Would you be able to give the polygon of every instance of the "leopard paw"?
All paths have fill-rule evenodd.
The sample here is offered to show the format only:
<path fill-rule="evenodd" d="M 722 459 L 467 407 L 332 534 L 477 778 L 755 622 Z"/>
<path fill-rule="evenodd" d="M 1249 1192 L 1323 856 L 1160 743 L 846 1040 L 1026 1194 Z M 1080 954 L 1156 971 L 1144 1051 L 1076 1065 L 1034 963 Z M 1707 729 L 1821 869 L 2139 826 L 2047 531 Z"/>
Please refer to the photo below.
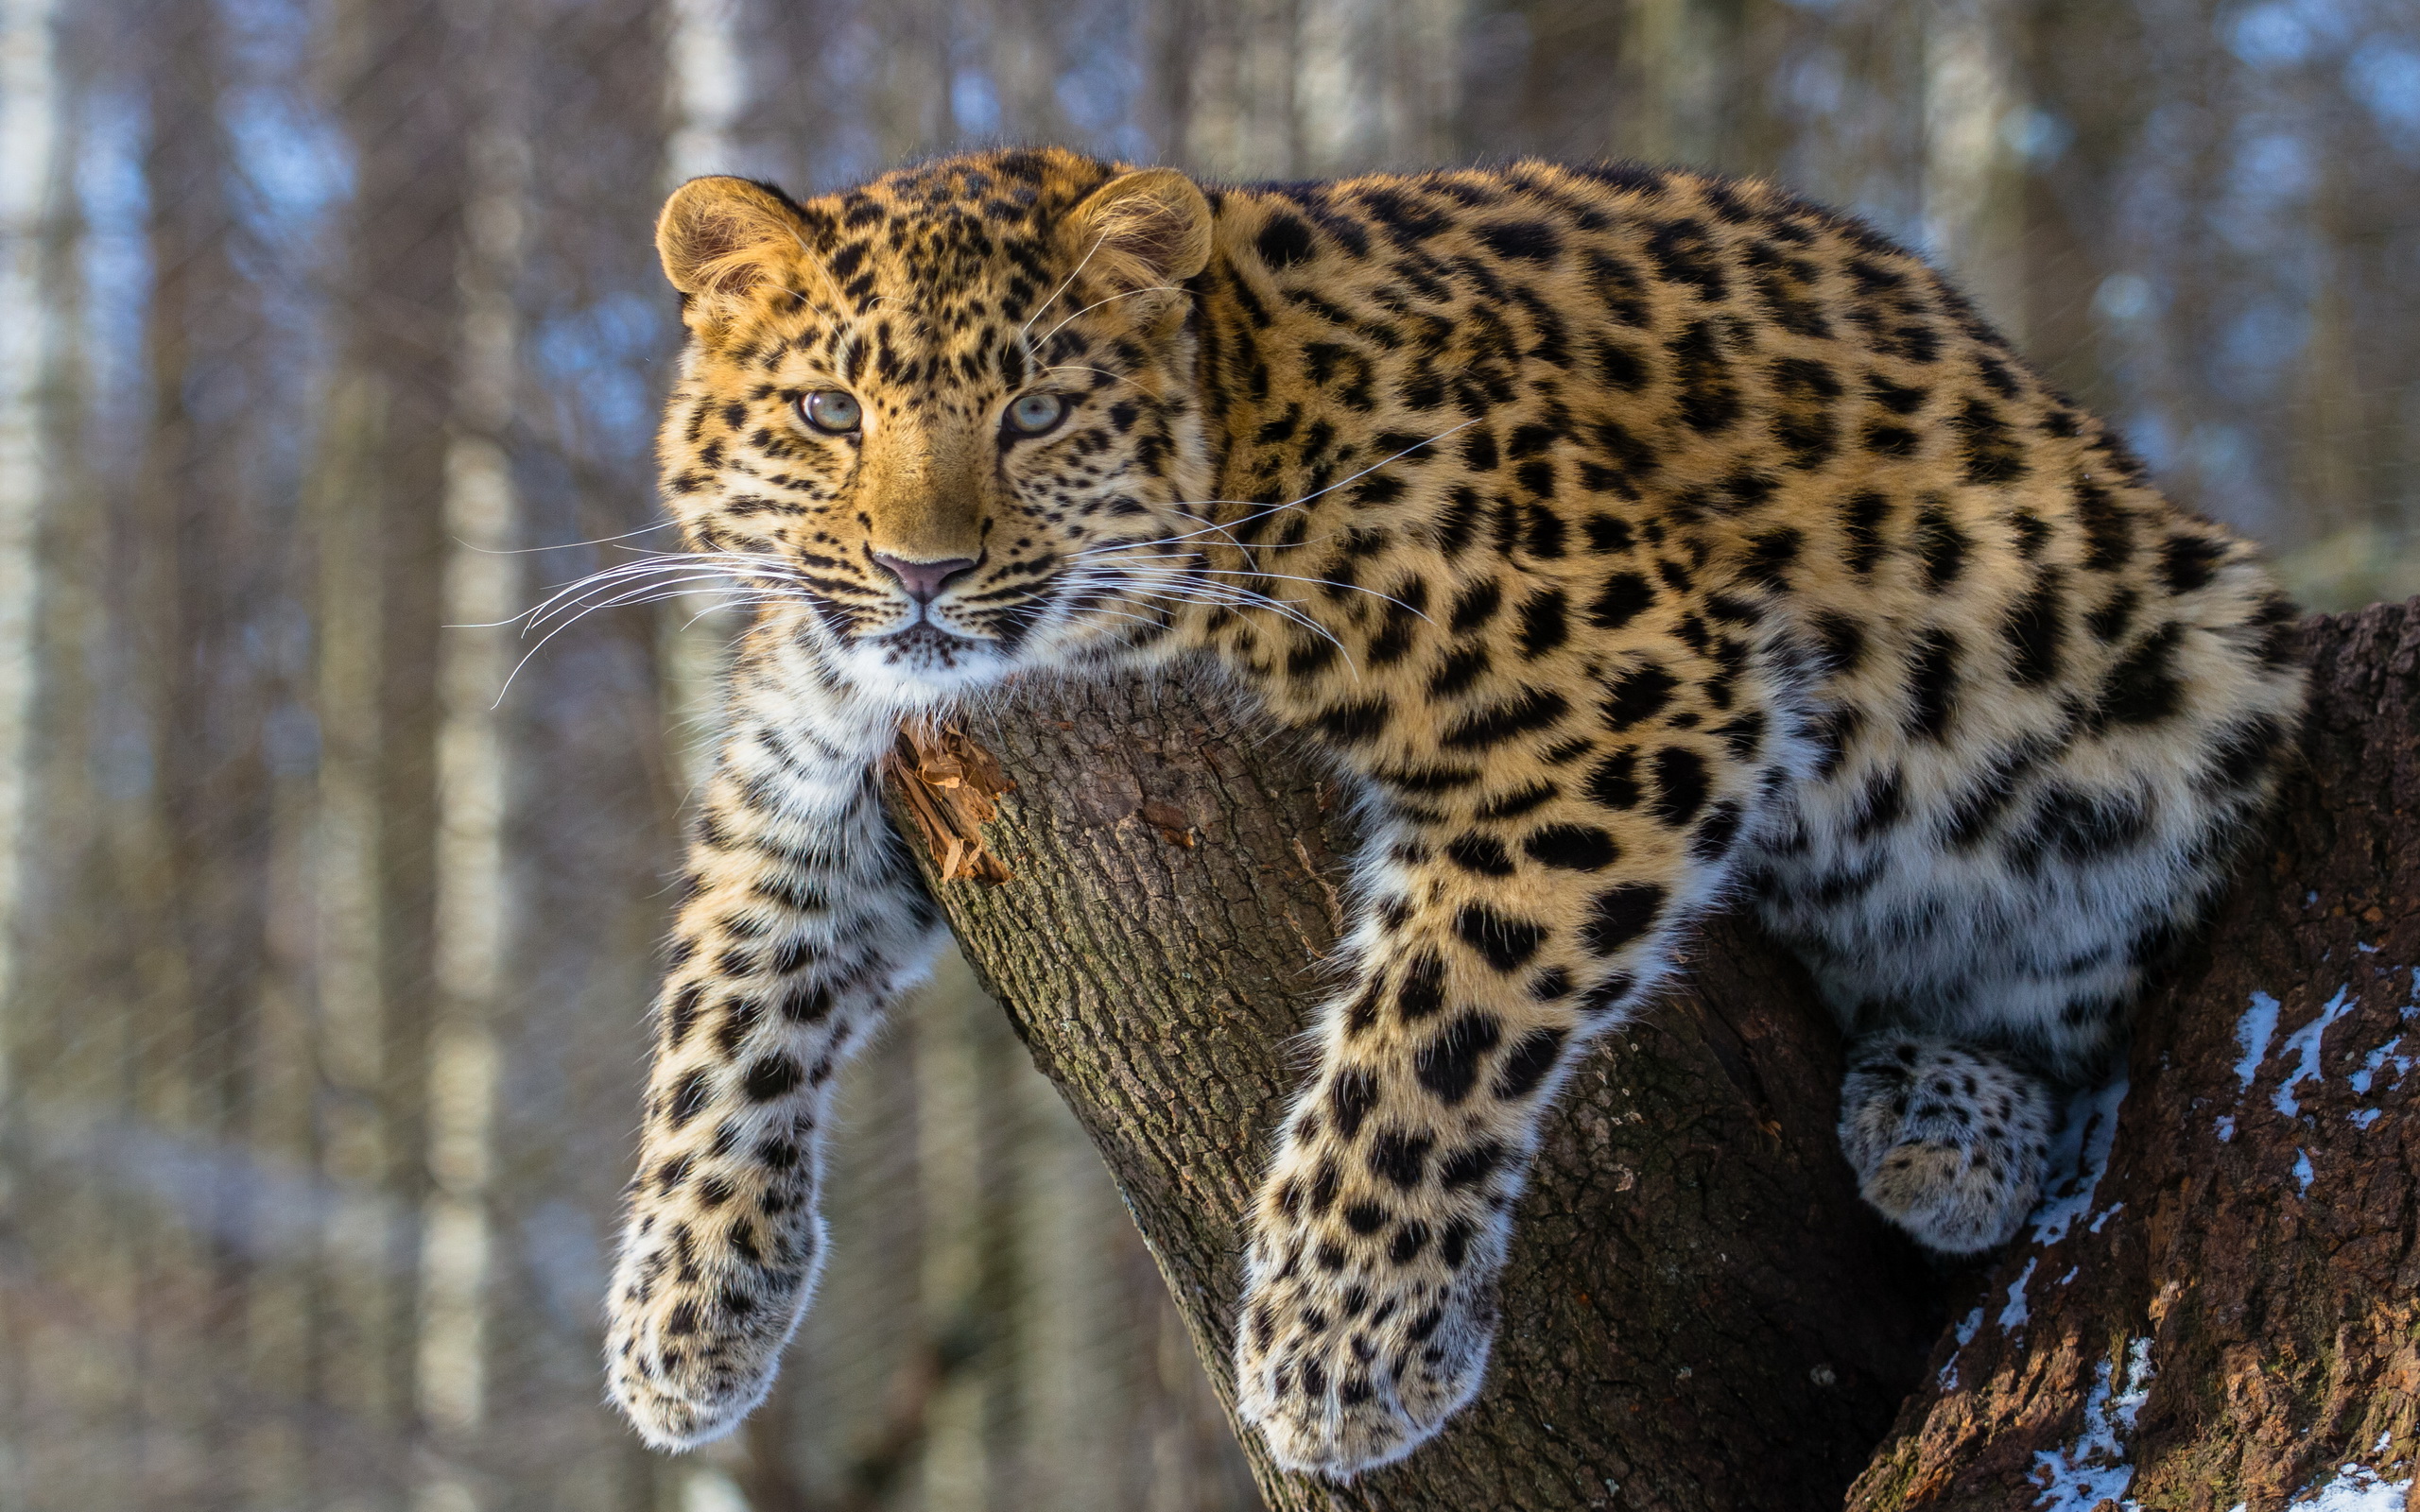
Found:
<path fill-rule="evenodd" d="M 2043 1080 L 1992 1053 L 1902 1032 L 1872 1036 L 1856 1046 L 1843 1089 L 1840 1138 L 1867 1202 L 1930 1248 L 1953 1254 L 1979 1253 L 2012 1239 L 2038 1200 L 2056 1108 Z"/>
<path fill-rule="evenodd" d="M 606 1362 L 610 1395 L 645 1442 L 661 1451 L 681 1452 L 721 1437 L 735 1429 L 770 1390 L 784 1347 L 799 1323 L 814 1283 L 821 1248 L 821 1224 L 811 1219 L 778 1239 L 773 1256 L 730 1256 L 712 1241 L 696 1241 L 685 1225 L 632 1223 L 628 1229 L 609 1302 Z"/>
<path fill-rule="evenodd" d="M 1480 1388 L 1496 1324 L 1494 1268 L 1466 1254 L 1467 1226 L 1457 1225 L 1435 1246 L 1460 1263 L 1408 1269 L 1376 1256 L 1349 1257 L 1336 1242 L 1302 1237 L 1288 1245 L 1279 1264 L 1248 1285 L 1236 1354 L 1240 1417 L 1259 1430 L 1280 1466 L 1341 1481 L 1402 1458 L 1436 1434 Z"/>

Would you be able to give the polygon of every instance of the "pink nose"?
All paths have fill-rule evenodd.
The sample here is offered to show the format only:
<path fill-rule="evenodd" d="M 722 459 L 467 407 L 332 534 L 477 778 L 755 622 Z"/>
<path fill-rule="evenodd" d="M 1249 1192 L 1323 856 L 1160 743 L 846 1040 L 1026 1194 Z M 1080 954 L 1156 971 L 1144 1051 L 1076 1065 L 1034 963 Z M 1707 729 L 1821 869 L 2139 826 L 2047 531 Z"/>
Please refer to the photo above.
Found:
<path fill-rule="evenodd" d="M 913 562 L 877 552 L 872 554 L 873 561 L 894 576 L 916 603 L 927 604 L 952 580 L 976 567 L 975 558 L 954 558 L 926 562 Z"/>

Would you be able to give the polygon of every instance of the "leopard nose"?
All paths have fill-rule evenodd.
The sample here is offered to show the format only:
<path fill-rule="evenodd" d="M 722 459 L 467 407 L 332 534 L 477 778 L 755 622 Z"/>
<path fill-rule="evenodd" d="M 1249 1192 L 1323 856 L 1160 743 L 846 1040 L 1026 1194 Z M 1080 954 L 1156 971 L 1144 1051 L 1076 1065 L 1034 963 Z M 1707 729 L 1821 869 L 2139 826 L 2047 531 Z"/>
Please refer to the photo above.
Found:
<path fill-rule="evenodd" d="M 950 581 L 977 567 L 976 558 L 953 558 L 925 562 L 912 562 L 882 553 L 872 553 L 872 560 L 895 577 L 914 601 L 921 605 L 930 603 Z"/>

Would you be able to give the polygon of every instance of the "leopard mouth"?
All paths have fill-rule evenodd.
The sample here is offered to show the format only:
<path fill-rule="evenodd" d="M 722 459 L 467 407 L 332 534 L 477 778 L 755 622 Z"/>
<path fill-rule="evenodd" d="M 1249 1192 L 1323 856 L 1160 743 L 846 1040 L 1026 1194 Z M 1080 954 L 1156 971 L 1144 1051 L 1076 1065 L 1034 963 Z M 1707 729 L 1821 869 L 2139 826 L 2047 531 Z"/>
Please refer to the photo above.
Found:
<path fill-rule="evenodd" d="M 946 649 L 967 650 L 989 644 L 995 637 L 977 631 L 954 627 L 941 618 L 932 606 L 909 605 L 904 613 L 894 613 L 880 628 L 867 627 L 863 614 L 848 633 L 849 639 L 863 646 L 887 651 L 913 648 L 923 650 Z"/>
<path fill-rule="evenodd" d="M 950 631 L 929 621 L 921 622 L 889 633 L 868 638 L 868 644 L 895 651 L 949 654 L 973 650 L 985 644 L 982 640 Z"/>
<path fill-rule="evenodd" d="M 949 681 L 963 676 L 988 676 L 996 672 L 1001 662 L 1001 648 L 990 640 L 955 634 L 926 621 L 884 634 L 857 640 L 860 656 L 867 656 L 890 672 L 919 678 L 941 677 Z"/>
<path fill-rule="evenodd" d="M 839 630 L 855 654 L 896 673 L 987 678 L 999 675 L 1027 652 L 1030 639 L 1062 596 L 1056 581 L 977 593 L 970 598 L 952 597 L 947 620 L 938 615 L 933 606 L 911 609 L 876 629 L 862 623 Z"/>

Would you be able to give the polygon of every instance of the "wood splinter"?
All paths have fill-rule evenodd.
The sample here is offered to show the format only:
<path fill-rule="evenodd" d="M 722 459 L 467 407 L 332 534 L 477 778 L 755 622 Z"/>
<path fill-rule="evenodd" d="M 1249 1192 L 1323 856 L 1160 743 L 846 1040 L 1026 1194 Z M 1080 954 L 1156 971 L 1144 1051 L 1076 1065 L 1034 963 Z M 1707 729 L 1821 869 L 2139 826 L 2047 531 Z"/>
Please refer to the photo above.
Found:
<path fill-rule="evenodd" d="M 1011 881 L 1015 872 L 987 847 L 981 831 L 998 813 L 998 799 L 1018 787 L 992 754 L 954 725 L 912 722 L 903 723 L 887 767 L 909 816 L 930 849 L 941 882 L 973 879 L 989 886 Z"/>

